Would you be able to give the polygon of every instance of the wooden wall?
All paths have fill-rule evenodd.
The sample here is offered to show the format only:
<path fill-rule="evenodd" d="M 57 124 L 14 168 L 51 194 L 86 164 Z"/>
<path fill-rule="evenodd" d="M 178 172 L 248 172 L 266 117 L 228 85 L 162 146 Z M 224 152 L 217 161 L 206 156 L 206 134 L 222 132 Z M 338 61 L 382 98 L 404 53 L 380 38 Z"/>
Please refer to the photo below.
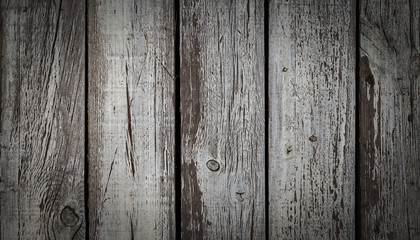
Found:
<path fill-rule="evenodd" d="M 0 99 L 0 239 L 420 239 L 420 3 L 415 0 L 355 0 L 267 0 L 263 1 L 231 0 L 1 0 L 0 37 Z"/>

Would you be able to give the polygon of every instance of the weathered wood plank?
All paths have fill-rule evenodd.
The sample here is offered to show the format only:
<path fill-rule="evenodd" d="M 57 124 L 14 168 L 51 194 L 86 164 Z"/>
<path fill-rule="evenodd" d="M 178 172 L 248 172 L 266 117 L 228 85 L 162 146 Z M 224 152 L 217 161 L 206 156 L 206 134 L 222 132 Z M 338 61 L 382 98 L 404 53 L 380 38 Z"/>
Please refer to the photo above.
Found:
<path fill-rule="evenodd" d="M 143 1 L 137 0 L 109 1 L 91 0 L 88 7 L 89 11 L 88 37 L 89 41 L 89 71 L 88 75 L 89 89 L 89 193 L 90 239 L 173 239 L 175 235 L 174 192 L 174 37 L 173 0 L 153 0 Z"/>
<path fill-rule="evenodd" d="M 84 47 L 85 5 L 83 1 L 56 1 L 52 0 L 34 1 L 25 0 L 15 1 L 1 1 L 1 134 L 0 157 L 0 239 L 85 239 L 84 200 L 84 137 L 85 91 L 84 76 L 85 68 Z"/>
<path fill-rule="evenodd" d="M 180 5 L 180 71 L 182 134 L 182 198 L 181 202 L 182 216 L 182 239 L 265 239 L 264 199 L 264 44 L 264 12 L 263 1 L 207 1 L 203 0 L 193 1 L 184 0 Z"/>
<path fill-rule="evenodd" d="M 269 204 L 269 235 L 271 239 L 352 239 L 354 235 L 354 218 L 355 110 L 355 1 L 340 0 L 336 1 L 323 0 L 319 1 L 304 0 L 298 1 L 272 0 L 269 9 Z"/>
<path fill-rule="evenodd" d="M 401 1 L 362 0 L 360 4 L 360 28 L 361 34 L 360 45 L 360 91 L 359 95 L 360 107 L 359 117 L 360 121 L 360 159 L 361 233 L 363 239 L 420 239 L 420 84 L 420 2 L 415 0 Z"/>

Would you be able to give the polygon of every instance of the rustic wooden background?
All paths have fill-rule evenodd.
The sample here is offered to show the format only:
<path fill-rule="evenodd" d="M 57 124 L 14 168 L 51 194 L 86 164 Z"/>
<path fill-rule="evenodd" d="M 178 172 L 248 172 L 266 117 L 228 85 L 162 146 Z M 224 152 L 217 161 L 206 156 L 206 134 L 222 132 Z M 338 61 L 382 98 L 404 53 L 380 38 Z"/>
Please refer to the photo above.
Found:
<path fill-rule="evenodd" d="M 161 0 L 1 0 L 1 46 L 0 239 L 413 239 L 420 239 L 420 1 L 414 0 Z"/>

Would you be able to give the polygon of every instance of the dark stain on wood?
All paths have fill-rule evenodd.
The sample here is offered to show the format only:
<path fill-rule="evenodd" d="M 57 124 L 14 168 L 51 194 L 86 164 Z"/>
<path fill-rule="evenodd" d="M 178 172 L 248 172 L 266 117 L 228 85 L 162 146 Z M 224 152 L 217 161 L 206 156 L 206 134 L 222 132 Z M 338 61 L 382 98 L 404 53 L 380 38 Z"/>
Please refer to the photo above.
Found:
<path fill-rule="evenodd" d="M 360 0 L 360 7 L 360 68 L 359 95 L 360 141 L 359 145 L 360 153 L 360 215 L 361 239 L 391 239 L 395 237 L 402 239 L 418 239 L 420 235 L 420 220 L 419 216 L 420 208 L 420 192 L 409 185 L 410 180 L 418 179 L 420 168 L 418 159 L 419 153 L 419 139 L 420 125 L 418 120 L 419 112 L 417 108 L 419 101 L 420 86 L 419 75 L 420 64 L 419 57 L 420 42 L 419 27 L 420 23 L 419 16 L 420 2 L 415 0 L 401 1 L 367 0 Z"/>
<path fill-rule="evenodd" d="M 197 174 L 197 169 L 193 160 L 189 163 L 182 163 L 182 181 L 183 185 L 182 190 L 182 199 L 181 203 L 182 215 L 182 239 L 203 239 L 203 221 L 202 193 L 199 187 L 198 179 Z"/>
<path fill-rule="evenodd" d="M 200 112 L 200 82 L 203 80 L 200 73 L 201 69 L 200 58 L 201 53 L 200 50 L 200 40 L 198 39 L 199 29 L 194 29 L 188 36 L 184 35 L 181 35 L 181 41 L 182 45 L 181 50 L 181 63 L 184 67 L 181 68 L 180 78 L 181 104 L 182 111 L 181 115 L 183 130 L 183 142 L 189 146 L 192 146 L 196 141 L 196 135 L 201 117 Z M 198 20 L 196 15 L 192 15 L 191 24 L 183 15 L 181 19 L 181 24 L 185 26 L 186 25 L 192 24 L 193 27 L 197 27 L 198 23 L 197 22 Z M 187 45 L 188 42 L 192 44 Z M 188 37 L 188 41 L 185 41 Z"/>
<path fill-rule="evenodd" d="M 362 206 L 367 207 L 373 206 L 378 202 L 380 197 L 379 188 L 379 184 L 375 175 L 375 157 L 377 148 L 380 148 L 380 143 L 378 146 L 378 136 L 375 137 L 375 132 L 374 130 L 376 125 L 375 120 L 376 111 L 374 98 L 375 94 L 374 84 L 375 86 L 375 80 L 369 65 L 369 58 L 365 56 L 360 59 L 360 117 L 359 115 L 360 123 L 360 127 L 364 131 L 360 131 L 361 155 L 361 159 L 364 159 L 360 163 L 360 171 L 362 171 L 365 176 L 361 182 L 363 190 L 361 198 L 363 199 Z"/>
<path fill-rule="evenodd" d="M 89 197 L 88 201 L 89 215 L 89 232 L 86 233 L 90 239 L 98 239 L 98 235 L 101 230 L 100 226 L 103 207 L 105 200 L 104 195 L 99 188 L 104 174 L 101 170 L 103 166 L 101 159 L 104 157 L 101 151 L 104 147 L 103 136 L 104 131 L 102 122 L 104 115 L 103 109 L 105 108 L 105 93 L 103 88 L 107 77 L 107 71 L 106 67 L 103 63 L 107 61 L 103 47 L 101 44 L 104 37 L 101 32 L 101 30 L 95 20 L 99 18 L 100 13 L 97 11 L 99 3 L 95 1 L 88 1 L 88 14 L 90 21 L 86 23 L 89 32 L 88 45 L 88 53 L 89 57 L 88 70 L 88 111 L 89 109 L 88 118 L 88 170 Z M 104 192 L 108 191 L 108 184 L 105 187 Z M 110 170 L 107 182 L 109 184 Z M 114 166 L 111 162 L 112 168 Z"/>

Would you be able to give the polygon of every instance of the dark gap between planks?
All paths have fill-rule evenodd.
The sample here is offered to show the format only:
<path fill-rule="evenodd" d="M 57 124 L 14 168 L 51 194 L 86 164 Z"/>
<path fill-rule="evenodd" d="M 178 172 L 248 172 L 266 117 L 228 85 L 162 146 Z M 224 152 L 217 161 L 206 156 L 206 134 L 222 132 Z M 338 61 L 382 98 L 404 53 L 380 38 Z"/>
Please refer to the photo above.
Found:
<path fill-rule="evenodd" d="M 269 239 L 269 154 L 269 143 L 268 145 L 269 139 L 269 0 L 264 0 L 264 82 L 265 82 L 264 86 L 264 90 L 265 96 L 264 95 L 265 107 L 265 231 L 265 235 L 267 240 Z"/>
<path fill-rule="evenodd" d="M 88 0 L 85 0 L 85 58 L 85 103 L 85 130 L 84 132 L 85 136 L 84 149 L 85 153 L 84 166 L 84 190 L 85 224 L 85 240 L 89 240 L 89 233 L 90 235 L 89 228 L 89 191 L 88 180 L 89 172 L 88 155 L 89 151 L 88 126 L 88 97 L 89 93 L 88 82 L 88 28 Z"/>
<path fill-rule="evenodd" d="M 181 131 L 181 112 L 180 101 L 181 103 L 180 94 L 180 20 L 179 22 L 180 14 L 180 0 L 174 0 L 174 16 L 175 26 L 174 49 L 174 54 L 175 84 L 175 209 L 176 239 L 181 240 L 181 188 L 182 184 L 181 179 L 181 146 L 182 142 Z"/>
<path fill-rule="evenodd" d="M 356 90 L 355 103 L 355 110 L 356 114 L 355 119 L 355 137 L 356 141 L 355 148 L 355 216 L 355 235 L 356 239 L 361 239 L 361 204 L 360 181 L 360 135 L 360 118 L 359 120 L 360 111 L 359 107 L 360 103 L 359 95 L 360 89 L 360 84 L 359 82 L 360 78 L 359 73 L 360 67 L 359 63 L 360 57 L 360 0 L 356 0 L 356 37 L 356 49 L 355 70 L 355 86 Z"/>

